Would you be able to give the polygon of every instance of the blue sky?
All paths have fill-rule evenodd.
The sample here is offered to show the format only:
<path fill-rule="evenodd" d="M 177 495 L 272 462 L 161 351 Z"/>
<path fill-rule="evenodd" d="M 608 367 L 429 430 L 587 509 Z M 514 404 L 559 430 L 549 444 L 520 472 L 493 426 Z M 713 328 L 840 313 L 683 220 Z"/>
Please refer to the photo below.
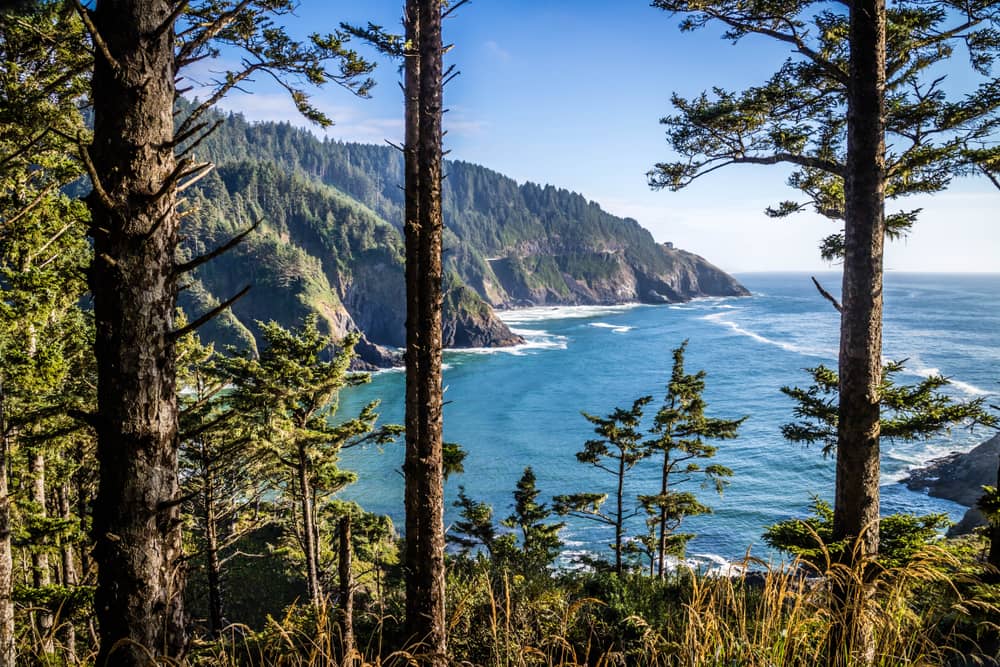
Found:
<path fill-rule="evenodd" d="M 687 97 L 715 85 L 735 89 L 761 82 L 788 55 L 785 49 L 764 39 L 746 39 L 734 46 L 710 29 L 681 34 L 677 19 L 638 0 L 472 0 L 445 23 L 445 40 L 456 45 L 448 57 L 463 73 L 446 88 L 449 157 L 480 163 L 517 179 L 552 184 L 580 192 L 615 214 L 634 217 L 659 239 L 696 252 L 729 271 L 830 269 L 818 256 L 817 241 L 836 229 L 832 223 L 808 213 L 776 221 L 763 216 L 765 206 L 796 195 L 783 184 L 788 171 L 781 167 L 728 167 L 679 192 L 651 192 L 644 174 L 655 162 L 671 159 L 658 118 L 671 112 L 669 100 L 673 90 Z M 947 193 L 907 200 L 904 207 L 925 209 L 911 237 L 887 248 L 886 268 L 904 271 L 1000 271 L 1000 232 L 996 223 L 1000 192 L 982 178 L 958 180 Z M 402 136 L 402 101 L 396 64 L 381 61 L 371 99 L 357 99 L 338 87 L 314 92 L 314 99 L 337 123 L 325 134 L 336 139 L 377 143 Z M 369 20 L 397 30 L 403 0 L 302 0 L 296 15 L 285 22 L 294 34 L 331 31 L 342 21 L 364 24 Z M 221 104 L 254 120 L 288 120 L 301 124 L 286 96 L 261 79 L 250 87 L 254 94 L 234 93 Z M 951 75 L 954 86 L 965 84 L 962 74 Z"/>

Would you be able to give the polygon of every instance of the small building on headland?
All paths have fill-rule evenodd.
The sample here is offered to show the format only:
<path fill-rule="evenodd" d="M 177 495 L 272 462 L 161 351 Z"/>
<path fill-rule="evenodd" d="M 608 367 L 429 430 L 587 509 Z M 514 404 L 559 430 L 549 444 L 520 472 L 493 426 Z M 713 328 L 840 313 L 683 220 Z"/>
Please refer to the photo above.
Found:
<path fill-rule="evenodd" d="M 670 250 L 674 249 L 674 243 L 669 241 L 667 241 L 662 243 L 663 247 Z"/>

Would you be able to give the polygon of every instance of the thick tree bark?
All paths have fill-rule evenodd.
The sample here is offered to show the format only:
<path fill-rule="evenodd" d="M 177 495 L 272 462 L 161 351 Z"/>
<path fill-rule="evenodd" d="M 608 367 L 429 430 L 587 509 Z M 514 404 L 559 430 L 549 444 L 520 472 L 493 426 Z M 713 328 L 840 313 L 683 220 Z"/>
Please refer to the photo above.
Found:
<path fill-rule="evenodd" d="M 340 614 L 340 628 L 342 640 L 342 664 L 346 666 L 356 664 L 353 656 L 355 649 L 353 619 L 354 596 L 353 591 L 352 560 L 351 529 L 351 518 L 349 514 L 341 518 L 339 522 L 339 560 L 338 567 Z"/>
<path fill-rule="evenodd" d="M 850 26 L 851 61 L 848 91 L 847 158 L 845 181 L 845 248 L 839 364 L 839 411 L 834 540 L 859 540 L 857 557 L 863 558 L 877 555 L 879 536 L 879 387 L 881 380 L 885 166 L 884 96 L 885 92 L 885 0 L 856 0 L 852 3 Z"/>
<path fill-rule="evenodd" d="M 442 387 L 441 382 L 442 332 L 441 327 L 442 269 L 441 256 L 443 223 L 441 203 L 442 157 L 442 45 L 440 0 L 407 0 L 406 7 L 407 38 L 414 48 L 406 57 L 406 145 L 407 343 L 406 458 L 405 462 L 407 529 L 407 625 L 412 640 L 419 643 L 424 664 L 446 665 L 442 441 Z"/>
<path fill-rule="evenodd" d="M 307 453 L 304 446 L 300 445 L 298 453 L 298 480 L 300 493 L 303 522 L 303 547 L 306 561 L 308 590 L 312 604 L 317 608 L 322 604 L 323 594 L 319 578 L 318 554 L 311 488 L 308 475 L 308 462 Z"/>
<path fill-rule="evenodd" d="M 855 0 L 850 4 L 850 73 L 848 85 L 847 150 L 845 181 L 845 246 L 839 362 L 839 419 L 833 539 L 848 544 L 842 560 L 847 566 L 859 567 L 877 555 L 879 543 L 880 399 L 882 337 L 885 168 L 885 0 Z M 868 664 L 874 655 L 874 645 L 864 612 L 869 592 L 853 578 L 834 582 L 834 622 L 830 636 L 828 661 L 832 664 Z"/>
<path fill-rule="evenodd" d="M 175 4 L 169 0 L 98 0 L 93 19 L 105 48 L 96 49 L 93 81 L 94 136 L 90 152 L 97 180 L 87 202 L 91 210 L 95 257 L 88 276 L 94 301 L 98 379 L 98 438 L 99 484 L 93 512 L 94 555 L 99 569 L 94 605 L 100 628 L 99 665 L 146 665 L 151 656 L 179 657 L 186 643 L 181 595 L 184 583 L 178 497 L 176 376 L 172 330 L 177 288 L 174 270 L 177 232 L 173 105 L 174 101 L 174 30 L 167 22 Z"/>
<path fill-rule="evenodd" d="M 6 415 L 7 409 L 2 376 L 0 379 L 0 665 L 16 665 L 15 620 L 12 594 L 13 588 L 13 555 L 11 535 L 11 501 L 9 491 L 9 482 L 10 439 Z"/>
<path fill-rule="evenodd" d="M 420 301 L 418 297 L 419 268 L 419 172 L 417 160 L 417 145 L 419 134 L 419 102 L 420 64 L 419 55 L 412 50 L 406 54 L 404 69 L 405 121 L 404 152 L 405 206 L 404 217 L 406 303 L 405 404 L 405 457 L 404 461 L 405 553 L 406 614 L 408 626 L 413 629 L 415 624 L 412 620 L 417 614 L 416 597 L 418 590 L 416 583 L 421 531 L 417 509 L 419 504 L 418 487 L 413 479 L 416 473 L 414 467 L 420 433 L 418 414 L 419 334 Z M 407 0 L 405 7 L 405 30 L 407 43 L 414 45 L 419 33 L 417 2 Z"/>
<path fill-rule="evenodd" d="M 45 454 L 39 449 L 35 449 L 30 453 L 29 470 L 31 481 L 31 499 L 38 517 L 44 521 L 47 517 L 45 473 Z M 31 554 L 32 564 L 32 584 L 37 589 L 45 588 L 51 585 L 51 574 L 48 554 L 44 542 Z M 40 648 L 43 653 L 50 654 L 54 652 L 54 639 L 52 634 L 53 622 L 53 615 L 50 610 L 43 609 L 34 614 L 41 642 Z"/>

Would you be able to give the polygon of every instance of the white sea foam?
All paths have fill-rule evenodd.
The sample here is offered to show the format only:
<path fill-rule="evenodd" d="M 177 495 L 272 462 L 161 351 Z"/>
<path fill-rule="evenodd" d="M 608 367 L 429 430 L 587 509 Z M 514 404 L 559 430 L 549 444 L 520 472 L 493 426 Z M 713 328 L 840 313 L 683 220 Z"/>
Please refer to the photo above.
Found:
<path fill-rule="evenodd" d="M 808 356 L 813 356 L 827 358 L 832 356 L 836 358 L 836 352 L 815 348 L 805 347 L 788 342 L 772 339 L 745 328 L 730 320 L 723 319 L 728 313 L 724 311 L 703 316 L 699 318 L 728 328 L 739 335 L 745 336 L 764 344 L 775 346 L 787 351 Z"/>
<path fill-rule="evenodd" d="M 634 329 L 634 326 L 618 325 L 602 322 L 597 322 L 595 323 L 590 323 L 589 326 L 599 328 L 609 329 L 615 333 L 626 333 Z"/>
<path fill-rule="evenodd" d="M 464 348 L 445 350 L 449 355 L 472 354 L 490 355 L 495 354 L 507 354 L 515 356 L 522 356 L 527 353 L 542 350 L 567 350 L 569 339 L 565 336 L 553 334 L 543 330 L 510 328 L 511 332 L 521 336 L 525 339 L 525 343 L 504 347 Z"/>
<path fill-rule="evenodd" d="M 382 368 L 370 371 L 364 371 L 373 376 L 395 373 L 405 373 L 405 366 L 392 366 L 394 367 Z M 451 369 L 453 365 L 446 363 L 442 363 L 442 371 Z"/>
<path fill-rule="evenodd" d="M 507 324 L 522 324 L 555 319 L 576 319 L 605 316 L 606 315 L 622 313 L 642 306 L 644 304 L 625 304 L 613 306 L 569 306 L 535 307 L 528 308 L 496 311 L 497 316 Z"/>
<path fill-rule="evenodd" d="M 392 373 L 400 373 L 405 372 L 405 366 L 394 366 L 392 367 L 385 368 L 381 368 L 371 371 L 367 371 L 373 376 Z"/>
<path fill-rule="evenodd" d="M 989 395 L 991 392 L 984 390 L 969 383 L 945 376 L 949 381 L 949 385 L 967 394 L 975 396 L 982 396 Z M 929 367 L 907 367 L 903 370 L 909 374 L 927 378 L 936 375 L 944 375 L 939 368 Z"/>

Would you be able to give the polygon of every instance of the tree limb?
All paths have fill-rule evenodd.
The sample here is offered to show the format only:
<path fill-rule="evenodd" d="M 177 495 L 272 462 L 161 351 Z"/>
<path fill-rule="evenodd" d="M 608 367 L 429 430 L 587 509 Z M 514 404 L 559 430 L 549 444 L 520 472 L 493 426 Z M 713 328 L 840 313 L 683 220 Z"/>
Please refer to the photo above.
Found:
<path fill-rule="evenodd" d="M 811 277 L 812 281 L 821 295 L 828 300 L 839 313 L 843 312 L 842 306 L 834 296 L 824 289 L 815 277 Z"/>
<path fill-rule="evenodd" d="M 247 229 L 215 249 L 191 260 L 180 264 L 175 267 L 174 271 L 175 277 L 191 271 L 214 258 L 220 256 L 240 243 L 245 237 L 258 228 L 261 223 L 262 219 L 259 219 Z"/>
<path fill-rule="evenodd" d="M 169 335 L 170 339 L 174 341 L 195 330 L 209 321 L 231 306 L 246 294 L 251 289 L 251 285 L 247 285 L 235 295 L 217 306 L 195 320 L 177 330 L 172 331 Z"/>

